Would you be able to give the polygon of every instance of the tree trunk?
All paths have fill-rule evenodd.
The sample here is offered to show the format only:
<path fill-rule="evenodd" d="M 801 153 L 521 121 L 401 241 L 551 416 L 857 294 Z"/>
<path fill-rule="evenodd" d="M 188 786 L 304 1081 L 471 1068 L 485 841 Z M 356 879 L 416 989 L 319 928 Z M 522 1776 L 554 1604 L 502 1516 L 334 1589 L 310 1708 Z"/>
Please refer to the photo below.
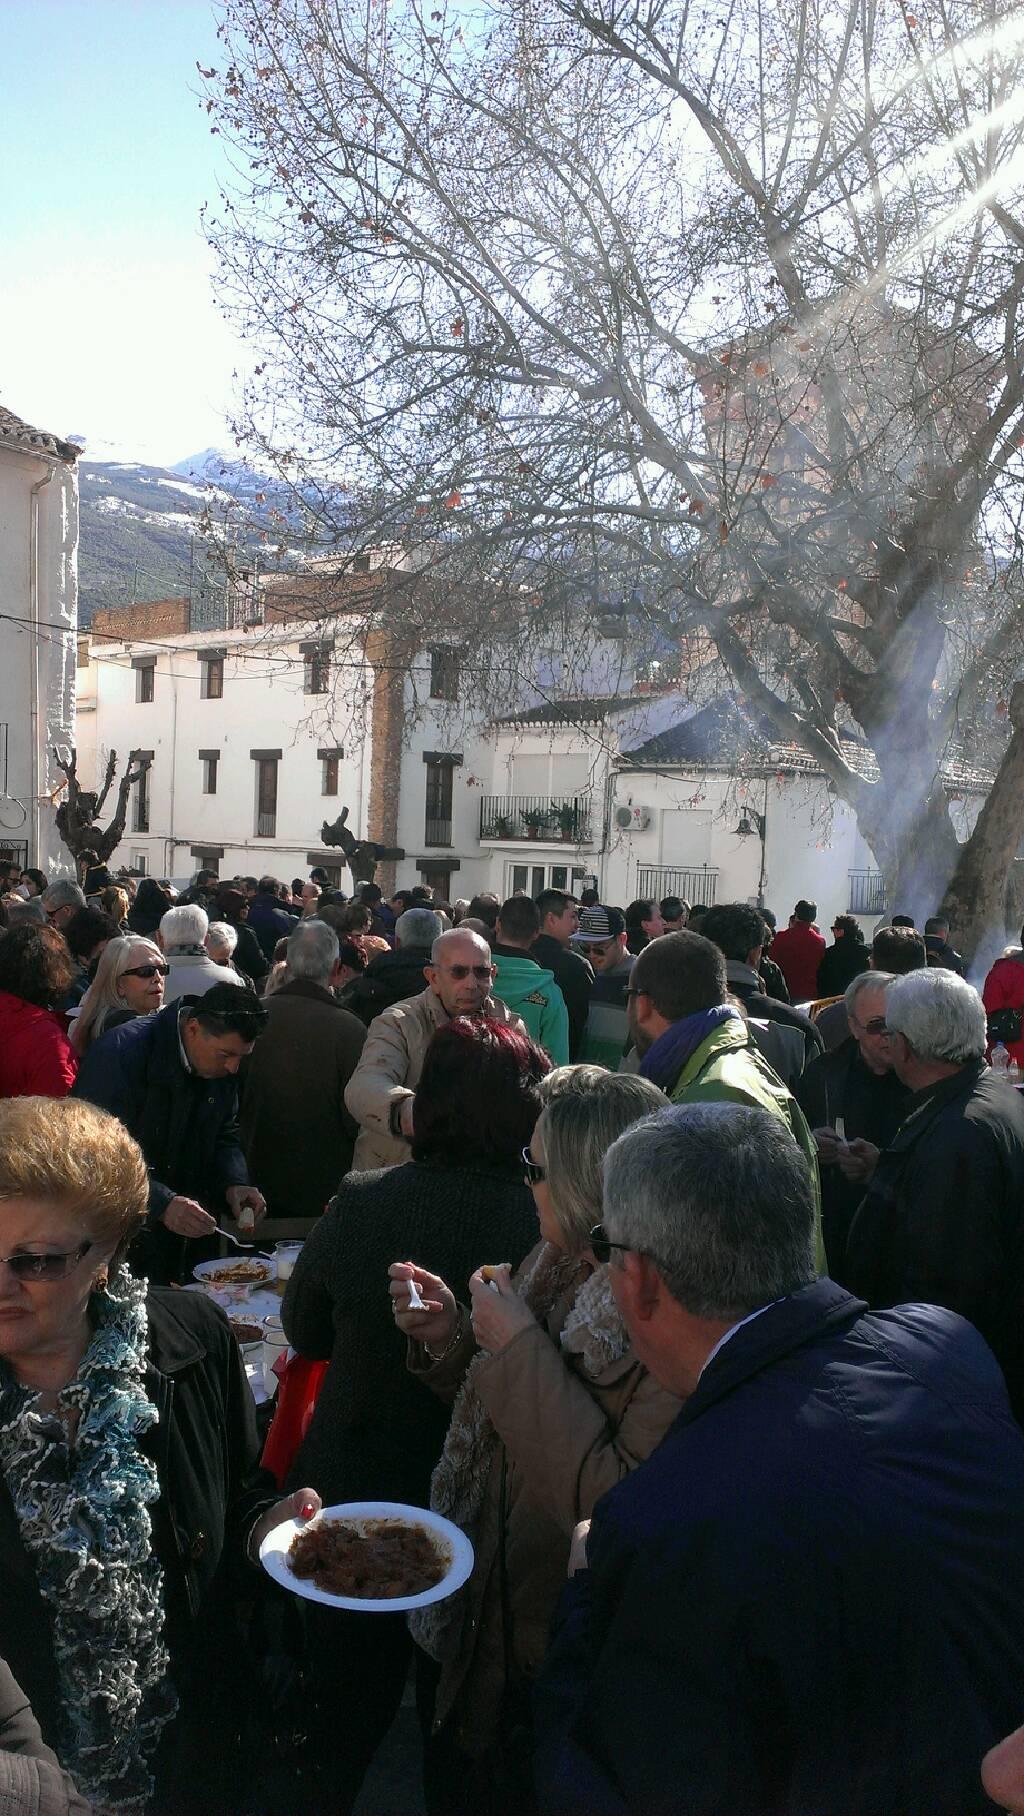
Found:
<path fill-rule="evenodd" d="M 970 839 L 960 848 L 958 859 L 942 901 L 942 911 L 947 914 L 976 981 L 980 981 L 1007 941 L 1008 880 L 1024 831 L 1024 683 L 1015 684 L 1010 701 L 1010 718 L 1013 734 L 990 793 L 984 803 Z"/>

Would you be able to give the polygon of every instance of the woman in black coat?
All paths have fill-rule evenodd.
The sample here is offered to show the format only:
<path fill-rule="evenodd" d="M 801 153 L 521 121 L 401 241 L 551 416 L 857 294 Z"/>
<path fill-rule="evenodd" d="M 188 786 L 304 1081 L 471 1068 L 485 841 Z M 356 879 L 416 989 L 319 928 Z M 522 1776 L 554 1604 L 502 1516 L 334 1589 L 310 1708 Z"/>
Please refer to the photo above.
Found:
<path fill-rule="evenodd" d="M 444 1442 L 448 1413 L 406 1370 L 406 1341 L 393 1324 L 387 1268 L 398 1254 L 440 1275 L 466 1296 L 470 1274 L 498 1254 L 515 1268 L 536 1241 L 536 1216 L 521 1160 L 539 1112 L 537 1088 L 550 1063 L 526 1035 L 483 1018 L 455 1020 L 436 1032 L 428 1048 L 414 1102 L 413 1160 L 393 1169 L 348 1175 L 302 1251 L 284 1297 L 281 1317 L 291 1346 L 307 1357 L 331 1360 L 309 1429 L 296 1461 L 294 1477 L 313 1484 L 324 1504 L 372 1498 L 428 1505 L 430 1477 Z M 317 1737 L 322 1804 L 305 1788 L 303 1809 L 339 1815 L 353 1803 L 366 1770 L 399 1705 L 411 1648 L 404 1617 L 345 1615 L 310 1608 L 308 1626 L 313 1680 L 321 1700 Z"/>
<path fill-rule="evenodd" d="M 840 996 L 854 977 L 869 969 L 870 957 L 859 922 L 851 915 L 836 915 L 832 927 L 833 943 L 821 957 L 817 975 L 817 993 L 819 998 Z"/>
<path fill-rule="evenodd" d="M 203 1296 L 151 1290 L 120 1264 L 129 1241 L 146 1216 L 149 1180 L 141 1151 L 119 1122 L 83 1101 L 22 1098 L 0 1104 L 0 1649 L 34 1710 L 42 1735 L 83 1793 L 100 1806 L 141 1807 L 155 1783 L 155 1810 L 235 1809 L 243 1664 L 233 1646 L 230 1579 L 271 1523 L 317 1501 L 308 1491 L 276 1505 L 271 1483 L 257 1474 L 254 1408 L 237 1347 L 223 1314 Z"/>

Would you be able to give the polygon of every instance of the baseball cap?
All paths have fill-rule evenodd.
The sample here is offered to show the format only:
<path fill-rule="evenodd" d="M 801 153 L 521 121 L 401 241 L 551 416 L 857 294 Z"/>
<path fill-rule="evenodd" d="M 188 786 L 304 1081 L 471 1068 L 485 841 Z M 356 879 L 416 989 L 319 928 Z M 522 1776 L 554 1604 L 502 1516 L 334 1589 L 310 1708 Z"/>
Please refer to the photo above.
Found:
<path fill-rule="evenodd" d="M 617 908 L 598 904 L 582 910 L 575 939 L 583 944 L 596 944 L 615 938 L 625 931 L 626 922 L 623 913 Z"/>

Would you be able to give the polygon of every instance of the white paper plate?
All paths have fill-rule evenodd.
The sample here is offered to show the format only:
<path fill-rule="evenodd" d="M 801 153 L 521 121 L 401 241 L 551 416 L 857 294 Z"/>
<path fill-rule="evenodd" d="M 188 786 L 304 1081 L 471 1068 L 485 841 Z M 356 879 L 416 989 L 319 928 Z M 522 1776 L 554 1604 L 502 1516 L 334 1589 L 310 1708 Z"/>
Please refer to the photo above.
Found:
<path fill-rule="evenodd" d="M 294 1517 L 282 1523 L 265 1538 L 260 1547 L 260 1562 L 275 1581 L 301 1597 L 337 1608 L 366 1613 L 398 1613 L 418 1608 L 449 1598 L 469 1579 L 474 1563 L 473 1546 L 460 1528 L 430 1510 L 404 1504 L 376 1501 L 335 1505 L 321 1510 L 318 1520 L 346 1520 L 395 1519 L 418 1525 L 442 1537 L 452 1558 L 446 1575 L 431 1588 L 415 1596 L 375 1599 L 337 1596 L 319 1588 L 311 1578 L 298 1578 L 292 1572 L 287 1555 L 293 1537 L 311 1523 Z"/>
<path fill-rule="evenodd" d="M 231 1257 L 226 1257 L 196 1264 L 192 1271 L 194 1279 L 203 1285 L 205 1289 L 214 1291 L 221 1290 L 231 1293 L 248 1293 L 265 1287 L 275 1279 L 275 1265 L 273 1259 L 260 1259 L 260 1266 L 266 1270 L 264 1276 L 249 1283 L 243 1282 L 227 1283 L 220 1287 L 214 1284 L 211 1277 L 227 1267 L 233 1265 Z"/>

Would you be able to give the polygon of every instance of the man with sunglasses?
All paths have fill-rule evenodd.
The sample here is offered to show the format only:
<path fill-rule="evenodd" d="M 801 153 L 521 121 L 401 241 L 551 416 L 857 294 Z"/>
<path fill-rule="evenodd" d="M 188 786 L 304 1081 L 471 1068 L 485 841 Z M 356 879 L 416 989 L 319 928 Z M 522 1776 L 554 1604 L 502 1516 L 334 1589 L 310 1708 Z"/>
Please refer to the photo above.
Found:
<path fill-rule="evenodd" d="M 616 1071 L 630 1044 L 628 1017 L 628 987 L 635 959 L 628 949 L 625 917 L 618 908 L 594 903 L 583 909 L 573 943 L 592 966 L 595 976 L 584 1033 L 578 1056 L 582 1062 L 604 1065 Z"/>
<path fill-rule="evenodd" d="M 200 997 L 173 1004 L 154 1015 L 138 1017 L 99 1036 L 82 1059 L 73 1093 L 116 1116 L 140 1143 L 151 1177 L 149 1223 L 132 1248 L 132 1269 L 163 1285 L 185 1278 L 202 1253 L 186 1255 L 186 1243 L 215 1234 L 216 1214 L 226 1208 L 236 1220 L 250 1211 L 249 1230 L 266 1209 L 262 1195 L 250 1182 L 238 1129 L 237 1074 L 266 1022 L 266 1012 L 254 994 L 238 985 L 219 983 Z"/>
<path fill-rule="evenodd" d="M 411 1154 L 413 1100 L 428 1045 L 435 1031 L 454 1017 L 484 1015 L 526 1033 L 522 1020 L 491 994 L 495 971 L 488 943 L 476 932 L 454 929 L 441 934 L 433 943 L 430 963 L 423 968 L 428 987 L 419 994 L 391 1005 L 372 1021 L 359 1062 L 345 1089 L 345 1105 L 360 1127 L 353 1158 L 353 1170 L 362 1171 L 402 1164 Z"/>
<path fill-rule="evenodd" d="M 839 1048 L 815 1058 L 794 1086 L 794 1094 L 812 1130 L 817 1147 L 821 1181 L 823 1230 L 829 1273 L 842 1280 L 846 1236 L 879 1154 L 894 1136 L 909 1103 L 910 1093 L 894 1072 L 885 1018 L 887 992 L 896 979 L 888 973 L 868 970 L 855 977 L 846 989 L 844 1001 L 851 1035 Z"/>
<path fill-rule="evenodd" d="M 652 1454 L 598 1502 L 536 1692 L 537 1779 L 543 1816 L 756 1816 L 967 1816 L 986 1807 L 977 1782 L 982 1753 L 1019 1719 L 1024 1662 L 1024 1553 L 1020 1544 L 1024 1445 L 991 1353 L 971 1325 L 935 1305 L 909 1304 L 879 1316 L 829 1279 L 815 1279 L 813 1194 L 806 1164 L 779 1124 L 763 1110 L 723 1102 L 673 1107 L 632 1126 L 612 1146 L 605 1160 L 603 1222 L 590 1237 L 637 1357 L 684 1408 Z"/>

